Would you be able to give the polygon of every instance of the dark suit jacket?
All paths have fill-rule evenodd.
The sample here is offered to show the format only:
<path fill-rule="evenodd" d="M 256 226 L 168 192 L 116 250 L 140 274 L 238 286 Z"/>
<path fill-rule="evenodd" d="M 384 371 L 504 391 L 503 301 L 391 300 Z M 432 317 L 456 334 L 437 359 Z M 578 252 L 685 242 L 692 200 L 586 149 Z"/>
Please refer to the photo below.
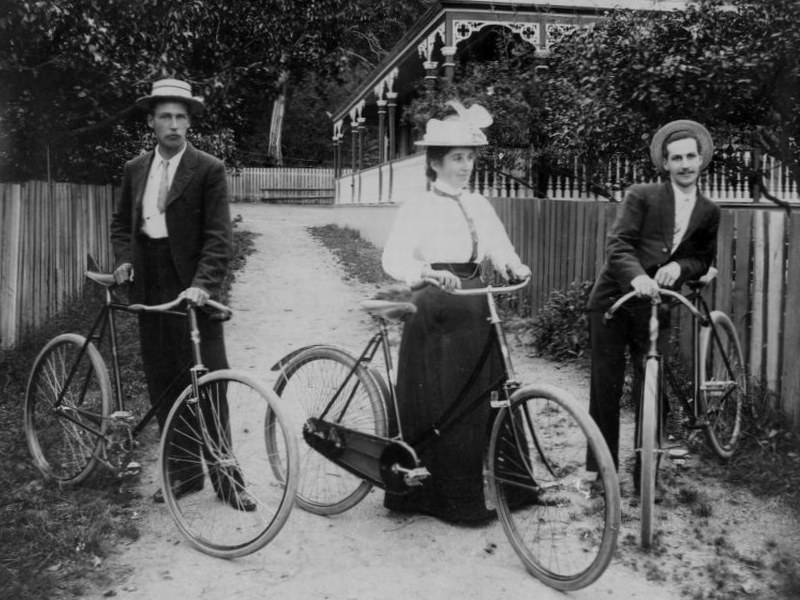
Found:
<path fill-rule="evenodd" d="M 231 254 L 232 240 L 227 183 L 224 165 L 220 160 L 187 144 L 187 148 L 176 171 L 167 199 L 165 214 L 170 250 L 182 287 L 201 287 L 214 298 L 218 299 Z M 142 302 L 144 297 L 142 277 L 136 278 L 136 272 L 143 273 L 142 252 L 140 244 L 140 231 L 142 215 L 142 200 L 150 166 L 155 154 L 155 149 L 126 163 L 124 168 L 121 194 L 111 225 L 111 238 L 117 266 L 128 261 L 134 267 L 134 278 L 130 295 L 131 302 Z"/>
<path fill-rule="evenodd" d="M 660 267 L 672 261 L 677 262 L 681 268 L 681 277 L 673 288 L 677 290 L 684 281 L 702 276 L 712 264 L 716 255 L 717 234 L 720 209 L 698 191 L 696 203 L 690 218 L 686 233 L 677 248 L 672 248 L 675 214 L 675 201 L 671 182 L 633 185 L 629 190 L 606 242 L 606 259 L 589 298 L 588 305 L 589 310 L 605 310 L 624 294 L 632 290 L 631 282 L 637 275 L 646 274 L 652 277 Z"/>

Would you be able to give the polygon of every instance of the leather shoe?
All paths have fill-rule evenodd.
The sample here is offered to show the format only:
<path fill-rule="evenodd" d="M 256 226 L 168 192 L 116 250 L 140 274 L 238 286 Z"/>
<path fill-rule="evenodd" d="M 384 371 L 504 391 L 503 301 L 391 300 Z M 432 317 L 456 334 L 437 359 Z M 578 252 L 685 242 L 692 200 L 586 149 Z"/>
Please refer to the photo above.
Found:
<path fill-rule="evenodd" d="M 218 467 L 213 473 L 212 481 L 218 498 L 238 510 L 246 512 L 251 512 L 257 510 L 257 501 L 246 489 L 241 471 L 237 468 L 225 467 Z"/>
<path fill-rule="evenodd" d="M 187 495 L 201 491 L 203 488 L 203 480 L 200 478 L 196 478 L 186 481 L 174 480 L 172 487 L 173 491 L 173 495 L 175 499 L 179 499 Z M 165 499 L 163 494 L 163 490 L 159 488 L 153 495 L 153 501 L 156 503 L 164 503 Z"/>
<path fill-rule="evenodd" d="M 235 488 L 232 486 L 226 486 L 226 490 L 221 489 L 217 491 L 217 495 L 222 501 L 227 503 L 237 510 L 247 512 L 255 511 L 257 507 L 256 499 L 244 488 L 236 484 Z"/>

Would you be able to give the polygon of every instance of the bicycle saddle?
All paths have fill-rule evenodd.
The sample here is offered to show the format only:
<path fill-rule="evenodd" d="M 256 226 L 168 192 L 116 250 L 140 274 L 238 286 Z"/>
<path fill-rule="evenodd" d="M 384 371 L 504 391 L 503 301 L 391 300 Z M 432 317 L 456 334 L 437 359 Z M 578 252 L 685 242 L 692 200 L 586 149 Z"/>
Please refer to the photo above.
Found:
<path fill-rule="evenodd" d="M 409 302 L 400 302 L 380 300 L 366 300 L 361 302 L 359 306 L 370 315 L 382 318 L 388 320 L 404 320 L 412 315 L 416 312 L 416 306 Z"/>
<path fill-rule="evenodd" d="M 87 278 L 103 286 L 108 287 L 112 286 L 115 282 L 113 274 L 109 274 L 87 271 L 85 274 Z"/>

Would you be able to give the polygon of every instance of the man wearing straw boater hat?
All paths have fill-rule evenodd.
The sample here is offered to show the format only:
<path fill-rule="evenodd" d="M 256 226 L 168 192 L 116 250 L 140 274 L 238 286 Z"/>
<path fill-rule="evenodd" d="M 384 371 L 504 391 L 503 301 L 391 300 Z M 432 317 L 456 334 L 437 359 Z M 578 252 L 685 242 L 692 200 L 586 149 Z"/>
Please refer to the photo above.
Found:
<path fill-rule="evenodd" d="M 176 79 L 163 79 L 153 83 L 151 93 L 136 100 L 136 105 L 147 111 L 147 123 L 155 134 L 156 148 L 128 162 L 124 167 L 121 194 L 111 225 L 111 236 L 116 262 L 115 278 L 118 283 L 131 281 L 130 302 L 154 305 L 168 302 L 179 296 L 200 307 L 210 298 L 218 299 L 232 250 L 231 222 L 225 168 L 220 160 L 195 148 L 186 140 L 192 116 L 201 114 L 204 106 L 202 99 L 192 95 L 190 83 Z M 142 357 L 151 403 L 155 404 L 165 394 L 172 400 L 191 382 L 187 369 L 193 361 L 186 320 L 163 314 L 142 314 L 139 318 Z M 211 371 L 228 367 L 221 322 L 198 310 L 202 362 Z M 241 473 L 218 473 L 212 470 L 212 483 L 218 496 L 239 510 L 255 510 L 254 500 L 241 484 Z M 203 489 L 204 477 L 201 462 L 188 460 L 175 477 L 177 497 Z M 155 415 L 162 430 L 173 402 L 163 402 Z M 183 449 L 187 456 L 199 456 L 199 450 L 188 445 Z M 157 502 L 164 502 L 162 490 L 158 490 L 153 498 Z"/>
<path fill-rule="evenodd" d="M 638 394 L 643 378 L 643 360 L 648 348 L 648 324 L 651 298 L 660 287 L 678 289 L 684 281 L 701 277 L 712 264 L 716 254 L 719 209 L 697 189 L 699 175 L 710 163 L 713 153 L 713 141 L 705 127 L 691 120 L 676 120 L 656 131 L 650 149 L 652 162 L 668 178 L 662 183 L 632 185 L 629 189 L 606 241 L 606 258 L 589 298 L 591 362 L 590 412 L 602 432 L 618 468 L 620 401 L 624 379 L 626 347 L 631 354 L 634 367 L 634 398 L 639 398 Z M 624 308 L 606 324 L 602 314 L 620 297 L 633 289 L 643 299 L 629 309 Z M 638 457 L 634 472 L 634 486 L 638 491 Z M 662 335 L 658 341 L 667 343 L 667 335 Z M 662 318 L 662 329 L 669 324 Z"/>

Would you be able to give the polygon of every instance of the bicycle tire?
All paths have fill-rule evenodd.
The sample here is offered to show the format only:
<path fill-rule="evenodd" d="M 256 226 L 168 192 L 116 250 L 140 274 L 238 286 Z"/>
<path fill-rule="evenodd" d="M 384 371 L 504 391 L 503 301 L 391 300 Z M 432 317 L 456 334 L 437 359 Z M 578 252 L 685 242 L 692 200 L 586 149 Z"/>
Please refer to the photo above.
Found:
<path fill-rule="evenodd" d="M 639 428 L 642 443 L 639 449 L 640 457 L 640 473 L 639 478 L 641 507 L 640 528 L 640 543 L 643 548 L 648 548 L 652 545 L 655 501 L 656 472 L 658 463 L 656 453 L 659 449 L 657 443 L 658 421 L 658 405 L 660 385 L 659 378 L 659 361 L 652 359 L 646 361 Z"/>
<path fill-rule="evenodd" d="M 287 360 L 274 386 L 274 390 L 293 419 L 297 437 L 301 438 L 300 447 L 300 476 L 296 503 L 306 511 L 321 515 L 332 515 L 344 512 L 361 502 L 371 489 L 372 484 L 341 468 L 307 445 L 302 438 L 302 428 L 308 417 L 319 416 L 352 369 L 356 378 L 345 388 L 329 414 L 329 419 L 352 393 L 352 398 L 343 419 L 337 422 L 350 428 L 382 437 L 387 435 L 388 427 L 384 396 L 370 371 L 362 365 L 357 366 L 357 359 L 346 351 L 332 346 L 321 345 L 304 349 Z M 278 476 L 283 469 L 278 452 L 270 454 L 276 461 L 271 465 Z M 269 419 L 266 426 L 269 432 Z"/>
<path fill-rule="evenodd" d="M 204 375 L 198 382 L 199 397 L 194 399 L 191 385 L 186 388 L 173 406 L 166 421 L 161 441 L 160 472 L 165 503 L 178 528 L 193 546 L 207 554 L 223 558 L 233 558 L 250 554 L 264 547 L 283 527 L 293 506 L 298 478 L 298 454 L 295 438 L 277 398 L 272 392 L 244 375 L 231 370 L 220 370 Z M 285 469 L 279 480 L 270 469 L 264 430 L 256 424 L 265 423 L 262 416 L 269 410 L 273 416 L 273 446 L 280 446 Z M 250 509 L 242 499 L 244 489 L 253 501 Z"/>
<path fill-rule="evenodd" d="M 621 508 L 618 478 L 613 460 L 602 435 L 589 414 L 564 392 L 552 386 L 537 385 L 524 387 L 512 396 L 509 407 L 500 410 L 494 421 L 489 446 L 488 468 L 489 486 L 501 524 L 515 551 L 531 574 L 553 588 L 564 591 L 576 590 L 588 586 L 602 575 L 612 559 L 620 526 Z M 587 449 L 593 453 L 599 466 L 597 477 L 602 487 L 602 494 L 592 489 L 591 476 L 586 470 Z"/>
<path fill-rule="evenodd" d="M 105 452 L 105 438 L 112 406 L 111 385 L 107 368 L 100 353 L 92 343 L 88 344 L 82 357 L 80 352 L 86 342 L 86 337 L 71 333 L 57 336 L 48 342 L 35 359 L 27 384 L 24 402 L 24 427 L 27 441 L 34 463 L 46 478 L 56 480 L 62 485 L 75 485 L 85 480 L 92 472 Z M 69 384 L 69 388 L 64 390 L 71 370 L 79 356 L 80 362 Z M 61 408 L 58 413 L 52 409 L 64 389 Z"/>
<path fill-rule="evenodd" d="M 730 318 L 722 311 L 711 311 L 710 317 L 730 366 L 730 371 L 726 365 L 722 352 L 715 341 L 710 327 L 702 328 L 700 342 L 700 399 L 707 420 L 706 435 L 710 445 L 719 456 L 726 459 L 733 455 L 741 433 L 742 404 L 748 393 L 748 384 L 743 354 L 736 330 Z"/>

